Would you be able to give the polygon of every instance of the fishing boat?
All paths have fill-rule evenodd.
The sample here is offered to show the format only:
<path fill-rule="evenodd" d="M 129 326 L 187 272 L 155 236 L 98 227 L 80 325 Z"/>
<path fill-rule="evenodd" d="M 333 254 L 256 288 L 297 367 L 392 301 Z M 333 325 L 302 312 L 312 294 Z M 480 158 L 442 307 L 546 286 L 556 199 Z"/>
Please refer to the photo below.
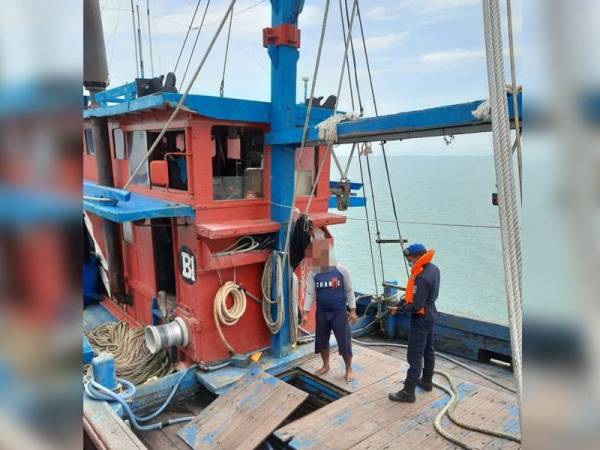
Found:
<path fill-rule="evenodd" d="M 520 127 L 521 95 L 516 88 L 507 94 L 503 81 L 490 72 L 490 98 L 415 111 L 369 117 L 338 111 L 339 92 L 323 101 L 315 96 L 320 47 L 310 94 L 305 103 L 296 103 L 297 61 L 302 42 L 298 22 L 303 0 L 271 0 L 272 24 L 261 33 L 271 60 L 271 102 L 192 94 L 190 90 L 216 40 L 232 15 L 233 1 L 229 2 L 204 56 L 186 88 L 178 90 L 174 74 L 150 78 L 139 77 L 123 86 L 107 89 L 108 76 L 98 1 L 85 1 L 86 57 L 83 123 L 84 219 L 87 251 L 84 266 L 83 362 L 85 366 L 83 406 L 84 448 L 156 448 L 428 448 L 519 448 L 520 349 L 519 326 L 520 290 L 508 281 L 509 326 L 440 312 L 435 331 L 439 373 L 434 392 L 420 394 L 416 403 L 403 407 L 386 398 L 403 380 L 408 318 L 388 313 L 403 295 L 403 283 L 384 280 L 380 292 L 356 292 L 358 320 L 353 326 L 355 379 L 348 384 L 337 367 L 321 377 L 313 373 L 318 364 L 312 343 L 315 326 L 314 308 L 305 327 L 298 323 L 307 268 L 301 244 L 300 256 L 294 241 L 295 228 L 315 239 L 333 240 L 329 227 L 344 227 L 346 208 L 365 206 L 364 183 L 346 179 L 333 145 L 352 144 L 352 157 L 367 164 L 372 153 L 385 151 L 385 141 L 486 132 L 493 132 L 498 176 L 498 194 L 506 276 L 510 281 L 517 269 L 512 208 L 516 198 L 512 164 L 506 173 L 507 132 Z M 484 0 L 489 68 L 499 55 L 493 39 L 499 34 L 498 0 Z M 342 80 L 353 36 L 364 34 L 358 1 L 352 1 L 346 17 L 345 48 L 341 73 Z M 378 235 L 372 244 L 397 246 L 400 261 L 405 241 L 398 226 L 398 236 L 383 239 Z M 323 33 L 330 7 L 328 0 L 323 5 Z M 334 179 L 334 165 L 340 170 L 340 179 Z"/>

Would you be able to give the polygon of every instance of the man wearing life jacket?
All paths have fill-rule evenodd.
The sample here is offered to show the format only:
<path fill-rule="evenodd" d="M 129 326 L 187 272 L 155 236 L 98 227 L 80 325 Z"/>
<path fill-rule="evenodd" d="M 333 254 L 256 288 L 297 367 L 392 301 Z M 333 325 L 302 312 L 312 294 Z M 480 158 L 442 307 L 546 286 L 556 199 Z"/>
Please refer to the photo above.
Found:
<path fill-rule="evenodd" d="M 306 323 L 312 303 L 316 298 L 315 353 L 320 354 L 324 365 L 315 373 L 321 376 L 330 370 L 329 355 L 329 341 L 332 330 L 337 341 L 339 354 L 343 357 L 345 364 L 345 378 L 348 383 L 353 380 L 352 365 L 352 355 L 350 323 L 356 322 L 356 302 L 349 273 L 345 267 L 336 263 L 332 257 L 328 241 L 324 240 L 314 240 L 307 249 L 307 255 L 311 260 L 312 268 L 307 277 L 307 282 L 302 319 L 302 325 Z"/>
<path fill-rule="evenodd" d="M 433 345 L 433 329 L 437 314 L 435 303 L 438 296 L 440 281 L 440 272 L 438 267 L 431 262 L 434 255 L 434 250 L 427 250 L 423 244 L 415 243 L 406 248 L 404 253 L 411 269 L 411 274 L 407 283 L 404 301 L 397 307 L 390 307 L 390 313 L 394 315 L 399 313 L 411 313 L 411 323 L 408 342 L 407 359 L 409 366 L 403 389 L 396 393 L 389 394 L 389 398 L 394 401 L 414 403 L 415 399 L 415 387 L 419 386 L 426 391 L 432 391 L 433 387 L 432 382 L 435 360 L 435 355 Z"/>

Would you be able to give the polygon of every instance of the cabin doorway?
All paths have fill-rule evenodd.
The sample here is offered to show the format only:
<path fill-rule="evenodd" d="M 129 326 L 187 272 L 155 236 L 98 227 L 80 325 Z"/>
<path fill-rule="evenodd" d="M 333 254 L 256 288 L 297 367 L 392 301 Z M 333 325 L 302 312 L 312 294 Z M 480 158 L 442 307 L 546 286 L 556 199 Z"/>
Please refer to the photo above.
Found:
<path fill-rule="evenodd" d="M 175 258 L 173 238 L 173 225 L 171 219 L 165 218 L 151 219 L 152 238 L 154 253 L 154 260 L 157 292 L 164 291 L 168 297 L 176 297 L 176 291 Z"/>

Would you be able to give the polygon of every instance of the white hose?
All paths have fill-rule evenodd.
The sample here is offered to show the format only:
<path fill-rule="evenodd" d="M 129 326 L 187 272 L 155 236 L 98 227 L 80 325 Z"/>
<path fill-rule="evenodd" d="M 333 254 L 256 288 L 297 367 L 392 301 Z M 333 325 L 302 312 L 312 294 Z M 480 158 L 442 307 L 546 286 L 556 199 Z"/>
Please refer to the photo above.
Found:
<path fill-rule="evenodd" d="M 235 353 L 233 348 L 226 339 L 220 325 L 230 326 L 234 325 L 243 315 L 246 309 L 246 293 L 235 283 L 228 280 L 217 292 L 214 301 L 214 317 L 217 330 L 220 337 L 223 343 L 227 348 L 231 354 Z M 227 308 L 227 298 L 231 295 L 233 302 L 231 308 Z"/>
<path fill-rule="evenodd" d="M 447 380 L 450 386 L 449 388 L 433 381 L 433 385 L 447 393 L 450 397 L 450 401 L 439 411 L 434 420 L 434 427 L 441 436 L 453 443 L 467 450 L 475 448 L 457 438 L 442 428 L 441 424 L 441 420 L 446 413 L 449 419 L 458 426 L 469 430 L 514 441 L 520 443 L 521 439 L 517 436 L 510 434 L 471 425 L 460 421 L 453 416 L 453 412 L 458 403 L 458 393 L 451 376 L 447 373 L 443 371 L 434 371 L 434 373 L 443 377 Z M 508 391 L 516 394 L 515 390 L 498 382 L 486 374 L 444 354 L 436 352 L 436 356 L 441 357 L 474 373 Z M 379 346 L 403 348 L 407 348 L 408 344 L 365 342 L 352 338 L 352 341 L 364 346 Z"/>
<path fill-rule="evenodd" d="M 267 260 L 264 267 L 261 282 L 262 294 L 263 298 L 262 305 L 262 310 L 264 321 L 272 334 L 276 334 L 281 329 L 284 319 L 283 288 L 283 267 L 284 261 L 283 254 L 273 251 Z M 277 281 L 276 279 L 277 291 L 276 296 L 274 300 L 271 299 L 272 282 L 273 272 L 273 265 L 275 258 L 277 261 Z M 271 310 L 273 305 L 277 305 L 277 315 L 275 319 L 272 318 Z"/>

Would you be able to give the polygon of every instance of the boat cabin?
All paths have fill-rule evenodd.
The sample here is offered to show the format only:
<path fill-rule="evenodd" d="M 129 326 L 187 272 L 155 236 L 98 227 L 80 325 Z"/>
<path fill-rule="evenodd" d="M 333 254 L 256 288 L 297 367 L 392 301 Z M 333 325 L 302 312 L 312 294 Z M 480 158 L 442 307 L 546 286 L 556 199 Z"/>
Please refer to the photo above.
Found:
<path fill-rule="evenodd" d="M 177 316 L 184 319 L 190 332 L 189 344 L 179 349 L 181 360 L 209 363 L 222 360 L 231 356 L 218 337 L 213 309 L 216 291 L 227 281 L 235 281 L 249 293 L 246 311 L 237 324 L 222 329 L 236 353 L 244 354 L 270 346 L 271 335 L 263 319 L 261 305 L 249 297 L 262 298 L 261 279 L 263 268 L 280 225 L 271 218 L 271 160 L 266 138 L 269 131 L 269 103 L 194 95 L 189 95 L 149 158 L 143 159 L 182 96 L 175 93 L 157 93 L 148 96 L 113 100 L 85 110 L 83 140 L 85 192 L 84 205 L 93 235 L 101 251 L 106 250 L 102 223 L 107 220 L 120 224 L 120 244 L 127 301 L 113 299 L 105 302 L 117 316 L 138 326 L 165 323 Z M 329 154 L 322 145 L 296 150 L 296 172 L 298 179 L 297 208 L 304 213 L 310 194 L 314 191 L 309 213 L 314 225 L 330 238 L 327 225 L 345 222 L 344 216 L 327 212 L 330 199 L 329 176 Z M 99 186 L 94 131 L 98 124 L 107 127 L 114 184 L 114 189 Z M 257 247 L 251 251 L 235 253 L 227 250 L 243 237 Z M 330 110 L 315 108 L 313 121 L 318 122 L 332 114 Z M 302 123 L 306 112 L 305 105 L 298 105 L 296 113 L 298 124 Z M 141 167 L 125 190 L 122 190 L 141 161 Z M 326 158 L 321 173 L 317 176 L 322 158 Z M 104 201 L 104 194 L 114 201 Z"/>

